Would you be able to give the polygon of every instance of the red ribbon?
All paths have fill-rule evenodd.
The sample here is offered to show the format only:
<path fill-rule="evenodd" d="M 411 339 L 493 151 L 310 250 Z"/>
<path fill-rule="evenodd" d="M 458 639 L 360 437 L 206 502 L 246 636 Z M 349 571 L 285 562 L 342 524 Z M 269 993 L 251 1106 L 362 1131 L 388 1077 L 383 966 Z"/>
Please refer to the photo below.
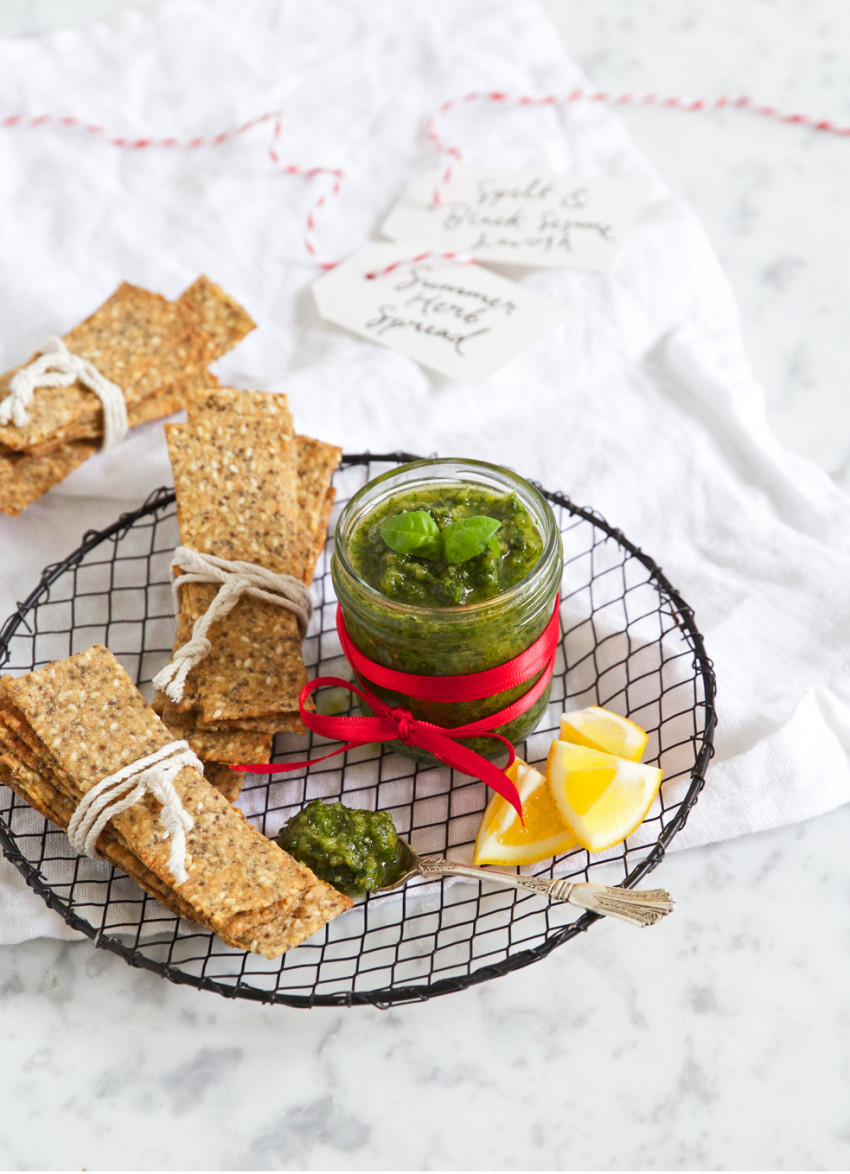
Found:
<path fill-rule="evenodd" d="M 458 738 L 485 736 L 502 741 L 509 753 L 508 767 L 515 761 L 515 751 L 508 739 L 493 731 L 529 710 L 544 693 L 552 677 L 559 632 L 559 597 L 551 618 L 541 636 L 523 652 L 500 666 L 474 674 L 439 677 L 405 673 L 375 663 L 356 648 L 347 630 L 341 608 L 337 609 L 337 627 L 344 654 L 358 675 L 358 685 L 337 677 L 318 677 L 308 682 L 299 694 L 299 712 L 307 728 L 330 739 L 345 739 L 343 745 L 321 757 L 294 763 L 238 764 L 231 769 L 261 773 L 282 773 L 322 761 L 356 747 L 374 742 L 397 740 L 429 752 L 448 766 L 480 779 L 510 802 L 522 820 L 522 806 L 517 788 L 507 774 L 483 756 L 459 743 Z M 464 725 L 447 728 L 416 718 L 404 707 L 391 707 L 368 688 L 365 681 L 418 699 L 451 703 L 486 699 L 514 687 L 539 674 L 538 680 L 519 700 L 487 717 Z M 373 710 L 373 715 L 323 715 L 309 712 L 304 706 L 313 692 L 322 687 L 340 687 L 357 694 Z"/>

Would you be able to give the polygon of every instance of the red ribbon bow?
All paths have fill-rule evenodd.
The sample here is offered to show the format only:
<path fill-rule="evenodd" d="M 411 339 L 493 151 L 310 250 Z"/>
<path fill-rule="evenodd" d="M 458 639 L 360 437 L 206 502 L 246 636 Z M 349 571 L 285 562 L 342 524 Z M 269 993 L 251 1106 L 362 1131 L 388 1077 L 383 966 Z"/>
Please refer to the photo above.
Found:
<path fill-rule="evenodd" d="M 516 760 L 513 745 L 494 728 L 508 723 L 532 707 L 545 691 L 552 677 L 559 630 L 559 598 L 551 618 L 541 636 L 526 650 L 504 664 L 480 673 L 438 677 L 404 673 L 372 662 L 355 647 L 346 628 L 341 608 L 337 609 L 337 627 L 344 653 L 359 678 L 357 684 L 332 676 L 314 678 L 305 685 L 299 697 L 299 714 L 309 730 L 332 739 L 345 740 L 343 745 L 321 757 L 295 763 L 238 764 L 231 768 L 242 771 L 280 773 L 317 763 L 361 745 L 394 740 L 428 751 L 448 766 L 480 779 L 510 802 L 522 819 L 522 805 L 516 785 L 502 770 L 480 754 L 460 744 L 457 739 L 484 736 L 500 740 L 509 752 L 508 767 Z M 402 707 L 391 707 L 368 688 L 366 681 L 421 700 L 460 702 L 490 698 L 539 674 L 537 682 L 517 701 L 491 715 L 465 725 L 446 728 L 414 717 L 410 711 Z M 374 711 L 372 715 L 323 715 L 309 712 L 304 706 L 313 692 L 322 687 L 340 687 L 357 694 Z"/>

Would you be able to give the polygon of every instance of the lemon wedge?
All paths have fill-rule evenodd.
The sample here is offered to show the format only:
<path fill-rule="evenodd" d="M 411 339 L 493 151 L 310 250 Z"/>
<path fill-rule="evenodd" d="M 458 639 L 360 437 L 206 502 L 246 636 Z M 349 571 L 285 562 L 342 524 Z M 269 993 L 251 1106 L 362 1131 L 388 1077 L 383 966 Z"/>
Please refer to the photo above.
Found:
<path fill-rule="evenodd" d="M 505 772 L 516 785 L 522 801 L 525 828 L 521 823 L 513 807 L 498 793 L 493 794 L 484 813 L 474 847 L 473 860 L 475 864 L 503 864 L 516 865 L 529 864 L 555 856 L 577 846 L 577 840 L 565 826 L 559 814 L 545 776 L 521 760 L 517 759 Z"/>
<path fill-rule="evenodd" d="M 662 773 L 660 769 L 562 740 L 555 740 L 550 747 L 546 770 L 547 783 L 558 813 L 582 847 L 592 852 L 599 852 L 620 843 L 641 824 L 659 789 Z"/>
<path fill-rule="evenodd" d="M 640 760 L 648 740 L 648 734 L 633 722 L 612 711 L 596 706 L 564 713 L 560 725 L 560 740 L 600 750 L 636 762 Z"/>

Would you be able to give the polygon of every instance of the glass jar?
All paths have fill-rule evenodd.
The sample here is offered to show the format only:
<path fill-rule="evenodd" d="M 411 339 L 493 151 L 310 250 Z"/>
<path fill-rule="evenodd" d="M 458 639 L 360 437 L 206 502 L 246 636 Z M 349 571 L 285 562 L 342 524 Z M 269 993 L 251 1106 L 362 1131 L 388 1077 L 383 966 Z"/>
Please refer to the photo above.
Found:
<path fill-rule="evenodd" d="M 560 533 L 548 502 L 533 485 L 509 469 L 480 461 L 449 458 L 417 461 L 392 470 L 373 479 L 352 497 L 338 519 L 331 573 L 350 639 L 366 657 L 390 669 L 435 677 L 476 673 L 499 666 L 524 651 L 541 635 L 551 617 L 562 576 L 563 557 Z M 363 579 L 352 563 L 352 539 L 369 515 L 394 498 L 415 489 L 431 492 L 442 487 L 472 486 L 499 497 L 514 493 L 537 528 L 542 546 L 540 558 L 524 578 L 492 598 L 473 603 L 448 606 L 424 606 L 400 602 L 385 595 Z M 534 685 L 539 676 L 489 698 L 463 702 L 426 701 L 395 693 L 367 681 L 368 687 L 389 704 L 406 708 L 417 718 L 451 729 L 492 715 L 520 698 Z M 538 722 L 548 704 L 549 688 L 525 713 L 495 730 L 514 743 L 521 740 Z M 490 759 L 504 750 L 494 738 L 464 738 L 463 743 Z M 396 741 L 391 745 L 402 753 L 429 760 L 431 755 Z"/>

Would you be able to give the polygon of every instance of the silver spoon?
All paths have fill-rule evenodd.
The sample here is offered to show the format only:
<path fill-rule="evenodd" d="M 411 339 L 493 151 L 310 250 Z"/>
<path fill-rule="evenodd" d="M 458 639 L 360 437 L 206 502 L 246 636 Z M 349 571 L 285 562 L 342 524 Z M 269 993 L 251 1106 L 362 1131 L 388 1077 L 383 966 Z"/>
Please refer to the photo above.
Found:
<path fill-rule="evenodd" d="M 389 892 L 401 887 L 414 876 L 429 878 L 457 876 L 534 892 L 556 901 L 566 901 L 580 908 L 611 917 L 642 927 L 654 924 L 674 909 L 674 901 L 664 889 L 632 890 L 589 882 L 572 883 L 564 879 L 548 879 L 526 876 L 475 866 L 468 866 L 435 856 L 423 858 L 400 836 L 398 842 L 406 854 L 404 861 L 406 871 L 396 880 L 373 891 L 377 893 Z"/>

